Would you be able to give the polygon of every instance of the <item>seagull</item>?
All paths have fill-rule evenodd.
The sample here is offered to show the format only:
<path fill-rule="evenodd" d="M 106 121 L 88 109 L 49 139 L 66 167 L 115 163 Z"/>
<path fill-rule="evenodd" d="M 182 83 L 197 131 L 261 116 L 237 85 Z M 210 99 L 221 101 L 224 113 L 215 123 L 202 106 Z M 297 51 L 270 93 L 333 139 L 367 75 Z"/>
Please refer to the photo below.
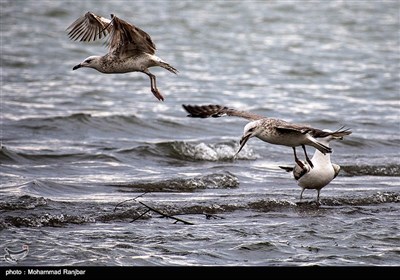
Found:
<path fill-rule="evenodd" d="M 303 165 L 301 167 L 298 163 L 293 167 L 278 166 L 288 172 L 293 172 L 293 175 L 298 184 L 302 189 L 300 196 L 300 201 L 302 200 L 302 196 L 305 189 L 317 189 L 317 202 L 319 204 L 320 190 L 331 182 L 338 175 L 340 170 L 340 166 L 331 162 L 329 153 L 325 155 L 318 150 L 316 150 L 311 160 L 315 168 L 311 168 L 307 162 L 301 161 Z M 319 138 L 319 142 L 329 147 L 329 141 L 336 139 L 342 140 L 344 136 L 351 134 L 352 132 L 348 130 L 345 130 L 333 132 L 329 130 L 323 130 L 326 132 L 333 133 L 329 135 L 320 139 Z"/>
<path fill-rule="evenodd" d="M 91 12 L 87 13 L 73 22 L 66 30 L 71 40 L 88 42 L 96 40 L 111 34 L 106 43 L 108 47 L 108 53 L 102 56 L 89 56 L 84 61 L 73 67 L 73 71 L 83 67 L 92 68 L 102 73 L 116 73 L 139 72 L 145 73 L 150 79 L 151 90 L 154 96 L 163 102 L 164 98 L 158 89 L 156 83 L 156 76 L 149 71 L 149 67 L 159 66 L 177 75 L 178 70 L 155 55 L 156 47 L 151 38 L 146 32 L 135 26 L 111 14 L 111 20 L 95 14 Z"/>
<path fill-rule="evenodd" d="M 318 139 L 339 133 L 351 133 L 347 129 L 341 130 L 342 128 L 334 132 L 329 132 L 303 125 L 290 123 L 280 119 L 270 118 L 249 112 L 229 108 L 225 106 L 217 105 L 182 105 L 185 110 L 189 113 L 188 117 L 200 118 L 230 116 L 242 117 L 251 121 L 244 127 L 244 132 L 240 142 L 240 147 L 236 154 L 239 153 L 250 138 L 256 137 L 263 141 L 273 144 L 292 147 L 294 154 L 295 162 L 300 166 L 305 168 L 303 162 L 298 159 L 296 152 L 296 147 L 301 146 L 305 154 L 306 160 L 312 169 L 313 165 L 307 154 L 306 145 L 314 147 L 324 154 L 331 153 L 332 149 L 328 146 L 318 141 Z"/>

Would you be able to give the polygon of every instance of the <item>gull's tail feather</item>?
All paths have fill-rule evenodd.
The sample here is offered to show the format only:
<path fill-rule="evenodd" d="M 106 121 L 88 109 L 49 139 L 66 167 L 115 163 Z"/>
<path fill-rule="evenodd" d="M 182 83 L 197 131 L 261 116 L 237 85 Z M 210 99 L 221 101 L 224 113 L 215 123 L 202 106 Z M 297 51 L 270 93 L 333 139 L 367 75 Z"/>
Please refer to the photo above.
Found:
<path fill-rule="evenodd" d="M 311 131 L 306 131 L 304 132 L 308 132 L 315 138 L 324 138 L 328 136 L 332 136 L 332 138 L 336 139 L 340 139 L 344 136 L 349 135 L 353 132 L 348 128 L 345 128 L 345 126 L 343 126 L 341 127 L 335 131 L 327 130 L 323 130 L 315 129 Z"/>
<path fill-rule="evenodd" d="M 160 66 L 169 71 L 175 74 L 177 74 L 179 71 L 175 68 L 169 64 L 163 61 L 159 61 L 159 66 Z"/>
<path fill-rule="evenodd" d="M 330 134 L 333 138 L 338 139 L 343 139 L 343 137 L 351 134 L 353 132 L 349 130 L 351 129 L 349 128 L 345 128 L 343 125 L 342 127 L 335 131 Z"/>

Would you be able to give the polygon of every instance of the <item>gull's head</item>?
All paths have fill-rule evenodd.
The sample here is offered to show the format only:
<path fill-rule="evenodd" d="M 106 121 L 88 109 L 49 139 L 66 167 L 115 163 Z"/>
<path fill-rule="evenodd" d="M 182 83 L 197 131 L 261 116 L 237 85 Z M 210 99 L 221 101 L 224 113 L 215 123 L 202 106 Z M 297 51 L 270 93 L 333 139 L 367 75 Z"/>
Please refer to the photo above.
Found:
<path fill-rule="evenodd" d="M 244 128 L 243 136 L 241 138 L 239 144 L 240 142 L 240 147 L 236 154 L 234 155 L 237 155 L 242 149 L 250 138 L 257 136 L 261 133 L 262 129 L 261 121 L 259 120 L 255 121 L 253 121 L 247 124 Z"/>
<path fill-rule="evenodd" d="M 85 67 L 93 68 L 97 70 L 99 69 L 100 61 L 101 56 L 89 56 L 89 57 L 84 60 L 84 61 L 79 64 L 74 66 L 73 69 L 74 70 L 76 70 L 80 68 Z"/>

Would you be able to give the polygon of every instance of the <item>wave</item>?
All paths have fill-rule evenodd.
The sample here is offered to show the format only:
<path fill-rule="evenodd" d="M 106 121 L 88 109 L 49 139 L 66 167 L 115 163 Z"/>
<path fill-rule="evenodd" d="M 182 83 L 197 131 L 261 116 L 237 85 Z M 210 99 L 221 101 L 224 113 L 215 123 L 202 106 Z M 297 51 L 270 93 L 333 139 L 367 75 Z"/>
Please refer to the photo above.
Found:
<path fill-rule="evenodd" d="M 10 216 L 6 217 L 1 221 L 0 219 L 0 228 L 7 228 L 11 226 L 18 227 L 58 227 L 69 224 L 80 224 L 92 222 L 95 222 L 95 219 L 85 216 L 68 215 L 60 214 L 47 214 L 49 213 L 41 215 L 28 217 L 16 217 Z"/>
<path fill-rule="evenodd" d="M 320 203 L 318 203 L 314 200 L 304 200 L 300 202 L 295 202 L 283 200 L 269 199 L 265 199 L 254 202 L 250 202 L 248 205 L 249 209 L 266 212 L 280 208 L 293 208 L 308 209 L 306 208 L 315 209 L 334 206 L 361 206 L 376 205 L 388 203 L 400 203 L 400 193 L 390 192 L 378 192 L 369 196 L 361 197 L 327 197 L 321 198 Z"/>
<path fill-rule="evenodd" d="M 35 154 L 25 153 L 27 152 L 16 151 L 5 146 L 0 146 L 0 159 L 2 163 L 18 163 L 23 164 L 35 162 L 39 162 L 41 164 L 52 162 L 57 162 L 61 160 L 88 161 L 92 161 L 94 160 L 99 161 L 116 162 L 120 162 L 117 158 L 111 155 L 102 153 L 80 153 L 62 152 L 49 149 L 43 150 L 35 150 Z"/>
<path fill-rule="evenodd" d="M 140 192 L 191 192 L 202 189 L 220 189 L 237 188 L 239 185 L 239 181 L 237 177 L 227 171 L 226 173 L 220 173 L 212 174 L 190 178 L 176 178 L 164 180 L 156 181 L 146 181 L 126 183 L 113 184 L 110 186 L 118 187 L 120 191 L 125 192 L 129 191 Z"/>
<path fill-rule="evenodd" d="M 91 192 L 90 188 L 85 188 L 81 186 L 83 185 L 77 184 L 70 184 L 57 182 L 49 180 L 44 180 L 35 179 L 37 180 L 30 181 L 24 184 L 20 187 L 22 191 L 30 194 L 39 196 L 52 197 L 63 198 L 67 195 L 68 196 L 73 196 L 73 195 L 77 196 L 86 194 L 90 194 Z"/>
<path fill-rule="evenodd" d="M 234 199 L 230 200 L 224 197 L 223 202 L 214 200 L 212 201 L 198 200 L 179 202 L 164 202 L 144 200 L 146 204 L 140 203 L 143 198 L 139 197 L 115 204 L 109 203 L 97 203 L 84 201 L 76 202 L 60 202 L 45 198 L 25 195 L 17 198 L 9 197 L 0 202 L 0 210 L 2 214 L 0 218 L 0 229 L 11 227 L 58 227 L 73 224 L 121 222 L 131 222 L 138 219 L 145 220 L 155 217 L 160 217 L 160 213 L 166 216 L 179 217 L 184 220 L 189 220 L 195 215 L 200 215 L 207 219 L 223 219 L 228 218 L 225 214 L 246 210 L 260 212 L 281 211 L 297 211 L 314 213 L 322 210 L 327 211 L 346 211 L 363 212 L 363 206 L 379 205 L 389 203 L 400 203 L 400 193 L 390 192 L 379 192 L 363 197 L 356 197 L 322 198 L 320 204 L 313 201 L 294 202 L 283 199 L 259 199 L 248 201 Z M 149 210 L 148 206 L 157 210 L 156 216 Z"/>
<path fill-rule="evenodd" d="M 63 116 L 39 117 L 31 117 L 23 118 L 8 122 L 7 125 L 14 127 L 37 130 L 39 129 L 48 130 L 61 130 L 67 133 L 76 133 L 76 131 L 89 129 L 93 128 L 99 131 L 107 132 L 111 131 L 120 132 L 124 131 L 128 133 L 136 134 L 138 129 L 145 129 L 164 130 L 171 133 L 171 129 L 180 128 L 182 125 L 179 121 L 175 120 L 160 118 L 156 119 L 155 121 L 149 122 L 147 118 L 143 116 L 131 114 L 104 114 L 94 115 L 86 113 L 76 113 Z"/>
<path fill-rule="evenodd" d="M 356 176 L 370 175 L 373 176 L 400 176 L 400 165 L 396 164 L 389 164 L 387 165 L 355 165 L 341 166 L 341 169 L 349 175 Z"/>
<path fill-rule="evenodd" d="M 0 149 L 0 159 L 2 163 L 10 162 L 17 163 L 25 163 L 27 160 L 24 156 L 12 150 L 11 150 L 5 146 L 1 146 Z"/>
<path fill-rule="evenodd" d="M 0 211 L 7 211 L 25 209 L 23 210 L 34 209 L 38 207 L 45 206 L 47 205 L 47 201 L 48 200 L 43 197 L 37 197 L 26 195 L 22 195 L 24 196 L 17 197 L 3 198 L 0 202 Z"/>
<path fill-rule="evenodd" d="M 201 176 L 186 178 L 179 177 L 163 180 L 150 180 L 146 181 L 142 180 L 131 182 L 111 183 L 100 183 L 96 184 L 96 193 L 110 193 L 110 187 L 117 188 L 117 192 L 192 192 L 204 189 L 229 189 L 239 187 L 239 181 L 237 177 L 229 172 L 223 173 L 215 173 Z M 74 184 L 72 183 L 58 182 L 46 179 L 36 179 L 17 186 L 13 186 L 14 190 L 16 187 L 21 192 L 36 196 L 43 196 L 49 198 L 55 198 L 63 200 L 73 197 L 79 199 L 88 196 L 93 196 L 93 189 L 90 185 L 80 183 Z M 27 203 L 25 207 L 32 208 L 31 204 L 29 200 L 18 203 L 12 205 L 23 205 Z M 0 210 L 6 207 L 0 203 Z M 37 200 L 32 198 L 34 202 Z"/>
<path fill-rule="evenodd" d="M 134 115 L 118 115 L 96 116 L 84 113 L 76 113 L 64 116 L 40 117 L 32 117 L 16 120 L 6 124 L 14 127 L 18 127 L 22 129 L 34 130 L 36 134 L 38 130 L 44 130 L 48 135 L 49 131 L 54 131 L 58 132 L 62 131 L 64 135 L 73 134 L 84 132 L 89 129 L 94 129 L 105 132 L 114 131 L 116 132 L 121 131 L 125 131 L 130 134 L 133 128 L 138 126 L 144 128 L 152 127 L 152 125 L 138 117 Z"/>
<path fill-rule="evenodd" d="M 361 197 L 355 197 L 347 198 L 349 197 L 337 198 L 323 198 L 323 205 L 330 206 L 339 206 L 344 205 L 359 206 L 374 205 L 386 203 L 400 203 L 400 193 L 390 192 L 378 192 L 369 196 Z"/>
<path fill-rule="evenodd" d="M 235 155 L 239 147 L 238 141 L 229 141 L 210 144 L 202 142 L 198 143 L 194 142 L 180 141 L 172 141 L 170 142 L 159 142 L 161 143 L 142 145 L 134 148 L 118 150 L 118 153 L 123 154 L 128 154 L 133 153 L 139 156 L 145 156 L 166 157 L 174 159 L 189 161 L 232 161 L 236 159 L 255 160 L 257 156 L 250 147 L 244 147 L 240 154 Z"/>
<path fill-rule="evenodd" d="M 238 159 L 255 159 L 256 157 L 251 149 L 244 149 L 241 153 L 236 156 L 239 146 L 238 142 L 229 141 L 231 142 L 227 142 L 212 144 L 198 143 L 178 142 L 174 142 L 172 146 L 175 156 L 180 159 L 190 160 L 213 161 L 232 161 L 235 157 Z"/>

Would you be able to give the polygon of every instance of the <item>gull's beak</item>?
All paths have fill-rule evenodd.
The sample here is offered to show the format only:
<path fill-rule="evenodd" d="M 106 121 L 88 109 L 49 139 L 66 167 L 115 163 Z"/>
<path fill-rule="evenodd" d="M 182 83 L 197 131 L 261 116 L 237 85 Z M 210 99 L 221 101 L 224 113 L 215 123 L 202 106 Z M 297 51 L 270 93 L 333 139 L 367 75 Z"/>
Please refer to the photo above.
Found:
<path fill-rule="evenodd" d="M 242 136 L 242 139 L 241 137 L 239 144 L 240 142 L 240 147 L 236 154 L 234 155 L 237 156 L 237 155 L 242 149 L 249 139 L 251 138 L 252 134 L 250 133 L 247 134 Z"/>
<path fill-rule="evenodd" d="M 81 64 L 77 64 L 79 65 L 75 65 L 72 70 L 76 70 L 82 67 Z"/>

